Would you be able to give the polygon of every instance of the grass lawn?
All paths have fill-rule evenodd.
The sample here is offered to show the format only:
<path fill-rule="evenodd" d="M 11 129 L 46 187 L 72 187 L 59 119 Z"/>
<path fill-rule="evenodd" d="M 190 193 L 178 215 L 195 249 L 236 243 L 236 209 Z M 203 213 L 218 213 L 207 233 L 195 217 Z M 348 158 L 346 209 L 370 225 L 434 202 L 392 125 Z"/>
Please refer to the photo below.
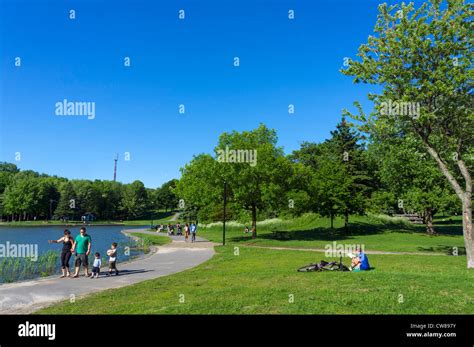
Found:
<path fill-rule="evenodd" d="M 135 232 L 137 233 L 129 233 L 132 235 L 141 239 L 145 245 L 164 245 L 166 244 L 171 243 L 172 239 L 166 236 L 154 235 L 144 234 L 146 233 L 141 233 Z"/>
<path fill-rule="evenodd" d="M 374 250 L 379 251 L 408 252 L 430 252 L 452 254 L 453 247 L 457 247 L 459 254 L 465 254 L 464 241 L 462 235 L 462 223 L 460 217 L 440 218 L 435 219 L 435 228 L 438 234 L 433 236 L 426 234 L 424 225 L 415 225 L 401 219 L 375 216 L 351 216 L 349 233 L 344 232 L 343 219 L 335 219 L 335 230 L 331 232 L 329 219 L 312 214 L 308 214 L 293 220 L 268 220 L 257 224 L 258 239 L 252 239 L 250 234 L 243 234 L 244 226 L 231 222 L 226 228 L 226 241 L 231 244 L 303 248 L 310 248 L 323 249 L 334 241 L 345 244 L 359 244 L 364 245 L 366 251 Z M 222 243 L 222 224 L 214 223 L 207 227 L 199 226 L 198 235 L 215 242 Z M 277 239 L 271 231 L 286 231 L 289 239 Z"/>
<path fill-rule="evenodd" d="M 150 217 L 147 219 L 137 220 L 123 221 L 123 224 L 125 225 L 138 226 L 136 225 L 143 226 L 150 226 L 152 222 L 154 226 L 155 225 L 173 223 L 175 223 L 171 221 L 176 212 L 170 212 L 159 211 L 152 213 Z"/>
<path fill-rule="evenodd" d="M 426 235 L 423 225 L 413 225 L 403 220 L 378 216 L 352 216 L 349 233 L 345 233 L 340 219 L 336 220 L 334 232 L 329 229 L 329 220 L 310 214 L 291 220 L 268 220 L 259 223 L 257 240 L 243 233 L 243 226 L 231 221 L 227 228 L 227 245 L 216 247 L 217 254 L 213 258 L 197 267 L 180 273 L 113 290 L 104 291 L 79 300 L 74 303 L 64 302 L 42 310 L 38 313 L 71 314 L 176 314 L 180 313 L 203 314 L 445 314 L 474 314 L 474 272 L 466 270 L 466 256 L 396 255 L 369 255 L 370 261 L 375 270 L 357 273 L 344 272 L 296 273 L 298 267 L 323 259 L 332 260 L 322 253 L 291 250 L 276 250 L 247 247 L 252 245 L 306 248 L 322 248 L 334 241 L 343 244 L 361 244 L 368 250 L 411 252 L 431 252 L 448 253 L 456 246 L 463 253 L 464 247 L 460 217 L 438 218 L 435 223 L 438 234 L 434 236 Z M 214 242 L 222 242 L 222 225 L 217 223 L 199 227 L 197 234 Z M 271 231 L 286 231 L 290 239 L 276 239 Z M 170 241 L 167 237 L 142 234 L 143 238 L 153 238 L 157 242 Z M 237 248 L 240 255 L 233 254 Z"/>
<path fill-rule="evenodd" d="M 474 314 L 474 272 L 467 270 L 465 256 L 370 255 L 370 261 L 375 270 L 357 273 L 345 272 L 300 273 L 295 271 L 300 266 L 325 258 L 323 254 L 310 252 L 262 249 L 239 247 L 240 255 L 234 255 L 234 246 L 218 246 L 213 258 L 197 267 L 177 274 L 148 281 L 122 288 L 95 294 L 72 303 L 66 301 L 40 311 L 40 314 L 261 314 L 458 314 Z M 184 303 L 180 303 L 180 295 L 184 295 Z M 295 301 L 290 304 L 291 294 Z"/>

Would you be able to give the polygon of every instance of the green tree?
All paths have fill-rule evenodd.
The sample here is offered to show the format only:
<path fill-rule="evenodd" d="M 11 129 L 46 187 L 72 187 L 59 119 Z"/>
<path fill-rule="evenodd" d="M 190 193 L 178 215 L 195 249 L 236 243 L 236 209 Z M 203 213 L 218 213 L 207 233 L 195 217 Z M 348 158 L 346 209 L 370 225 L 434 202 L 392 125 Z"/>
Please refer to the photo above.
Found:
<path fill-rule="evenodd" d="M 58 201 L 60 196 L 57 189 L 58 183 L 58 179 L 55 177 L 50 177 L 46 175 L 42 175 L 39 179 L 34 180 L 36 188 L 35 195 L 35 200 L 33 208 L 30 213 L 34 216 L 47 219 L 52 219 Z"/>
<path fill-rule="evenodd" d="M 363 142 L 363 138 L 346 120 L 344 116 L 336 126 L 336 130 L 331 131 L 331 138 L 325 142 L 329 145 L 330 150 L 336 154 L 336 159 L 339 158 L 340 163 L 342 163 L 345 169 L 344 171 L 346 175 L 350 176 L 350 180 L 351 184 L 347 186 L 348 190 L 348 199 L 344 203 L 344 212 L 343 210 L 345 230 L 347 233 L 349 222 L 349 215 L 355 213 L 361 213 L 365 210 L 367 198 L 370 196 L 372 180 L 368 173 L 368 167 L 365 155 Z M 349 181 L 346 177 L 343 186 Z"/>
<path fill-rule="evenodd" d="M 22 171 L 15 175 L 13 181 L 9 184 L 5 190 L 3 203 L 4 212 L 12 215 L 12 220 L 28 220 L 33 217 L 46 218 L 50 217 L 50 210 L 53 206 L 52 204 L 58 197 L 57 191 L 54 185 L 54 179 L 46 177 L 40 177 L 37 173 L 30 171 Z"/>
<path fill-rule="evenodd" d="M 97 201 L 96 200 L 98 218 L 106 220 L 111 220 L 116 219 L 120 217 L 121 208 L 122 192 L 123 188 L 121 183 L 112 181 L 105 181 L 97 180 L 93 182 L 94 191 L 95 190 L 98 192 Z"/>
<path fill-rule="evenodd" d="M 303 165 L 310 170 L 306 177 L 313 177 L 312 189 L 304 189 L 313 199 L 312 209 L 332 217 L 340 214 L 344 216 L 346 232 L 348 229 L 349 215 L 355 213 L 361 213 L 365 210 L 366 202 L 373 188 L 372 178 L 369 174 L 369 166 L 367 162 L 362 136 L 343 117 L 337 125 L 335 130 L 331 132 L 331 138 L 320 144 L 304 142 L 299 150 L 294 151 L 289 157 L 295 164 Z M 328 174 L 332 169 L 337 175 Z M 335 178 L 341 179 L 340 183 L 336 182 Z M 344 193 L 343 189 L 348 189 Z M 346 197 L 343 202 L 342 197 Z"/>
<path fill-rule="evenodd" d="M 178 198 L 178 207 L 183 218 L 208 220 L 212 215 L 211 211 L 215 210 L 218 204 L 222 203 L 223 193 L 223 178 L 219 175 L 216 161 L 211 155 L 205 154 L 200 154 L 195 157 L 181 169 L 181 178 L 177 183 L 174 191 Z"/>
<path fill-rule="evenodd" d="M 6 187 L 10 184 L 12 180 L 14 175 L 19 172 L 19 170 L 15 164 L 8 163 L 4 162 L 0 162 L 0 194 L 4 194 L 3 193 Z"/>
<path fill-rule="evenodd" d="M 60 192 L 60 197 L 54 214 L 56 218 L 61 218 L 66 217 L 69 219 L 74 219 L 77 215 L 76 211 L 77 211 L 76 205 L 77 197 L 73 186 L 71 182 L 66 182 L 61 185 L 59 192 Z"/>
<path fill-rule="evenodd" d="M 294 151 L 288 156 L 291 161 L 295 163 L 299 163 L 304 165 L 312 169 L 317 169 L 318 165 L 318 158 L 322 155 L 322 150 L 323 145 L 306 141 L 301 144 L 300 149 Z"/>
<path fill-rule="evenodd" d="M 12 220 L 19 220 L 27 218 L 27 213 L 33 210 L 33 208 L 35 201 L 35 196 L 34 181 L 38 176 L 38 175 L 28 171 L 17 173 L 12 181 L 6 188 L 4 194 L 4 209 L 5 213 L 10 214 Z"/>
<path fill-rule="evenodd" d="M 144 215 L 148 208 L 148 197 L 146 189 L 143 183 L 138 180 L 136 180 L 130 184 L 125 185 L 123 192 L 122 200 L 121 204 L 127 219 L 133 219 L 138 218 Z"/>
<path fill-rule="evenodd" d="M 4 194 L 3 201 L 3 205 L 4 213 L 11 215 L 11 220 L 13 221 L 17 220 L 21 220 L 21 218 L 26 218 L 27 211 L 32 210 L 33 205 L 34 201 L 33 181 L 22 175 L 18 174 L 15 178 L 6 188 Z"/>
<path fill-rule="evenodd" d="M 332 230 L 333 226 L 333 221 L 335 216 L 340 215 L 344 215 L 349 207 L 351 194 L 351 187 L 354 181 L 353 177 L 347 172 L 347 168 L 342 162 L 338 155 L 328 147 L 318 158 L 318 166 L 314 173 L 312 185 L 313 196 L 317 202 L 317 210 L 321 215 L 330 217 Z"/>
<path fill-rule="evenodd" d="M 311 167 L 309 167 L 300 162 L 293 162 L 291 167 L 292 171 L 288 178 L 288 191 L 286 195 L 286 199 L 288 202 L 287 206 L 283 206 L 281 209 L 293 217 L 298 216 L 306 212 L 312 211 L 315 207 L 315 203 L 311 196 L 311 185 L 313 177 L 313 173 Z M 294 157 L 290 156 L 289 157 L 294 160 Z"/>
<path fill-rule="evenodd" d="M 369 98 L 375 103 L 375 111 L 368 116 L 361 112 L 355 118 L 363 122 L 365 131 L 369 133 L 382 132 L 412 134 L 420 139 L 426 152 L 432 157 L 461 202 L 463 217 L 463 233 L 467 256 L 467 268 L 474 268 L 474 243 L 472 225 L 472 159 L 474 135 L 474 114 L 472 110 L 472 63 L 474 56 L 472 29 L 473 5 L 460 0 L 434 0 L 423 3 L 417 10 L 413 3 L 389 6 L 385 4 L 380 5 L 378 19 L 374 29 L 375 35 L 370 35 L 367 43 L 360 46 L 357 61 L 350 61 L 348 68 L 341 71 L 347 75 L 354 76 L 354 83 L 368 83 L 381 86 L 381 92 L 370 94 Z"/>
<path fill-rule="evenodd" d="M 174 190 L 178 181 L 179 180 L 173 179 L 163 184 L 157 191 L 154 198 L 156 207 L 162 209 L 168 210 L 168 209 L 172 210 L 177 208 L 178 204 L 178 199 L 174 191 Z"/>
<path fill-rule="evenodd" d="M 4 192 L 7 186 L 11 184 L 12 181 L 15 174 L 19 172 L 19 170 L 15 164 L 13 164 L 5 162 L 0 162 L 0 216 L 4 216 L 5 214 L 4 201 Z"/>
<path fill-rule="evenodd" d="M 385 188 L 392 192 L 394 197 L 399 203 L 397 204 L 403 211 L 414 212 L 418 213 L 423 219 L 426 226 L 427 233 L 431 234 L 435 233 L 433 222 L 433 216 L 451 201 L 453 193 L 441 172 L 437 169 L 433 159 L 423 150 L 419 140 L 410 136 L 396 138 L 395 136 L 377 144 L 373 143 L 370 149 L 372 155 L 378 157 L 379 172 L 380 178 Z"/>
<path fill-rule="evenodd" d="M 216 173 L 226 181 L 234 201 L 251 214 L 253 238 L 257 237 L 257 215 L 259 210 L 267 209 L 276 210 L 287 204 L 287 195 L 292 169 L 291 162 L 284 156 L 282 148 L 276 146 L 277 142 L 277 136 L 275 130 L 269 129 L 262 123 L 258 128 L 250 131 L 222 133 L 215 149 L 218 165 Z"/>
<path fill-rule="evenodd" d="M 76 206 L 78 210 L 78 215 L 81 216 L 87 213 L 91 213 L 96 216 L 98 216 L 100 212 L 99 206 L 101 198 L 101 192 L 97 188 L 91 181 L 87 180 L 74 180 L 70 182 L 72 183 L 77 197 Z"/>

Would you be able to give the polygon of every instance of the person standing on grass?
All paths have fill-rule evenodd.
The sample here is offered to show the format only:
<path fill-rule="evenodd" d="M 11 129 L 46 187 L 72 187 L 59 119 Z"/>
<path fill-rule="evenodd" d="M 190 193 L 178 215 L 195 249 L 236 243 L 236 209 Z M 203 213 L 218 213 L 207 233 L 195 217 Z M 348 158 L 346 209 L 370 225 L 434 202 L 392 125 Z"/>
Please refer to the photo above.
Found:
<path fill-rule="evenodd" d="M 64 236 L 57 240 L 48 240 L 49 243 L 63 243 L 61 254 L 61 264 L 62 276 L 59 278 L 70 277 L 70 271 L 69 264 L 72 253 L 71 250 L 72 249 L 74 240 L 69 230 L 65 228 L 64 232 Z"/>
<path fill-rule="evenodd" d="M 191 240 L 193 244 L 194 243 L 196 239 L 197 227 L 197 223 L 195 224 L 196 223 L 191 223 L 190 229 L 192 238 Z"/>
<path fill-rule="evenodd" d="M 71 250 L 71 254 L 72 253 L 76 252 L 75 263 L 75 273 L 73 278 L 78 278 L 81 265 L 83 266 L 85 275 L 87 277 L 89 277 L 88 261 L 88 257 L 91 251 L 91 243 L 92 241 L 90 236 L 86 232 L 86 228 L 81 226 L 80 233 L 76 238 Z"/>

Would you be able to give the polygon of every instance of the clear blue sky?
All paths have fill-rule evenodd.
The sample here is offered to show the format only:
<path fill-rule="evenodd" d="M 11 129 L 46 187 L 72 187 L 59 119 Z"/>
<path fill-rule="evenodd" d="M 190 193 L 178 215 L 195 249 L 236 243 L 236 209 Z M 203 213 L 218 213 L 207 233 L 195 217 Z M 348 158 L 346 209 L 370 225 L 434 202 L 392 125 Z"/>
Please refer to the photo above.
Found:
<path fill-rule="evenodd" d="M 376 18 L 378 1 L 345 0 L 307 1 L 285 0 L 93 1 L 0 0 L 0 48 L 1 59 L 0 92 L 1 136 L 0 161 L 14 162 L 21 168 L 71 178 L 112 179 L 114 154 L 119 152 L 118 181 L 127 182 L 139 179 L 152 188 L 180 175 L 179 169 L 196 154 L 212 151 L 220 134 L 225 131 L 253 129 L 261 122 L 277 130 L 280 144 L 288 154 L 304 141 L 324 141 L 339 120 L 343 108 L 352 106 L 354 100 L 365 101 L 369 86 L 352 85 L 352 79 L 339 73 L 344 57 L 354 57 L 358 47 L 372 33 Z M 63 100 L 96 102 L 96 118 L 90 121 L 85 117 L 60 117 L 55 115 L 55 103 Z M 124 56 L 130 56 L 132 67 L 123 67 Z M 185 9 L 186 20 L 178 20 L 179 9 Z M 295 20 L 288 20 L 288 9 L 295 9 Z M 288 104 L 295 104 L 295 115 L 288 115 Z M 178 104 L 186 105 L 185 115 L 178 114 Z M 76 10 L 76 20 L 69 20 L 69 9 Z M 21 57 L 22 67 L 14 67 L 15 57 Z M 233 67 L 233 59 L 240 57 L 241 67 Z M 130 152 L 131 161 L 124 161 L 124 152 Z M 21 160 L 15 162 L 15 152 L 21 152 Z"/>

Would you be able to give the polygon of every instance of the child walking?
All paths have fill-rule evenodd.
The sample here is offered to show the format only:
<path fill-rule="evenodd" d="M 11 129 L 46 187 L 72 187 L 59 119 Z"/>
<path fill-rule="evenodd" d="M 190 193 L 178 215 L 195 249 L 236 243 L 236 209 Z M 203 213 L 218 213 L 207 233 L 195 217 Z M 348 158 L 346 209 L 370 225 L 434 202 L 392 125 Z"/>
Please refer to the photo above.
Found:
<path fill-rule="evenodd" d="M 95 258 L 93 264 L 91 279 L 95 278 L 99 278 L 98 277 L 100 273 L 101 264 L 101 260 L 100 253 L 96 252 L 95 254 Z"/>
<path fill-rule="evenodd" d="M 112 243 L 111 247 L 107 252 L 108 257 L 109 255 L 109 270 L 107 276 L 109 276 L 112 274 L 112 270 L 115 270 L 115 275 L 119 275 L 119 272 L 116 266 L 117 258 L 117 243 L 113 242 L 115 243 Z"/>

